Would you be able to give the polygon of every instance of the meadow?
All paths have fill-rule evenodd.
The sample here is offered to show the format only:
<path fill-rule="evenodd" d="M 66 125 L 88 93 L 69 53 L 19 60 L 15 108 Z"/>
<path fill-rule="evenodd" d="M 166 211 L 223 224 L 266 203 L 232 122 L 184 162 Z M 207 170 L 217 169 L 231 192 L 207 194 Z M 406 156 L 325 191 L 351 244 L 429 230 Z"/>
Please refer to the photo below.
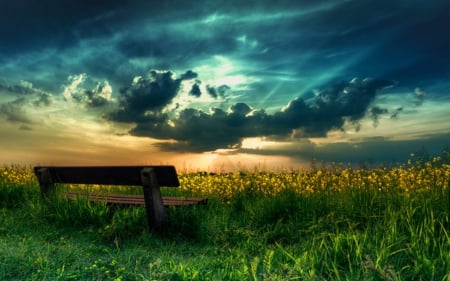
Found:
<path fill-rule="evenodd" d="M 147 229 L 145 210 L 141 208 L 116 208 L 100 204 L 89 204 L 87 200 L 67 201 L 60 198 L 48 200 L 41 197 L 37 181 L 30 167 L 6 166 L 0 168 L 0 280 L 443 280 L 450 281 L 450 152 L 444 151 L 441 156 L 430 159 L 413 159 L 406 164 L 372 167 L 355 167 L 339 164 L 313 164 L 307 169 L 276 172 L 252 171 L 216 174 L 202 173 L 180 173 L 180 189 L 163 189 L 164 194 L 207 196 L 209 205 L 168 209 L 172 223 L 162 234 L 150 234 Z M 140 188 L 100 186 L 75 186 L 66 185 L 58 187 L 61 191 L 71 188 L 120 192 L 139 192 Z"/>

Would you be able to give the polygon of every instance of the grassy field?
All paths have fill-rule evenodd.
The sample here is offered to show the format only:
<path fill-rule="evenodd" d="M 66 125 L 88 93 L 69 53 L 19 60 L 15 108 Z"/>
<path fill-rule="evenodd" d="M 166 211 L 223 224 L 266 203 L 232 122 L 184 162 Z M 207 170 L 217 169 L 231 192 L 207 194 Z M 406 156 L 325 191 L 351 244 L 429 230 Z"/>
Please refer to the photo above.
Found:
<path fill-rule="evenodd" d="M 442 157 L 390 167 L 356 168 L 340 165 L 322 166 L 304 170 L 272 173 L 259 171 L 222 174 L 188 173 L 180 175 L 181 188 L 174 190 L 164 189 L 162 193 L 209 196 L 208 206 L 173 208 L 169 210 L 171 221 L 169 228 L 160 235 L 150 234 L 147 228 L 144 208 L 114 208 L 81 200 L 69 202 L 61 199 L 49 201 L 41 198 L 37 182 L 29 167 L 11 166 L 0 168 L 0 280 L 446 280 L 450 280 L 450 159 L 448 151 Z M 120 192 L 137 192 L 139 188 L 64 185 L 59 190 L 74 188 Z"/>

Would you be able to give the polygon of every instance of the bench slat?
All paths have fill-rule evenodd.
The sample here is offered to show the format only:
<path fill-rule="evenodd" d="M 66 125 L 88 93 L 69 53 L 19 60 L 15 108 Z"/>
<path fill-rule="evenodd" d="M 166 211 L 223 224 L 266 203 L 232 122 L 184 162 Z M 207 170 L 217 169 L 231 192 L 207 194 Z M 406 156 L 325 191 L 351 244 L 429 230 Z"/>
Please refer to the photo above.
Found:
<path fill-rule="evenodd" d="M 144 195 L 117 194 L 107 194 L 109 195 L 93 193 L 86 194 L 74 192 L 69 192 L 65 194 L 65 197 L 69 199 L 86 198 L 92 202 L 104 202 L 108 204 L 138 205 L 145 205 Z M 207 198 L 193 197 L 178 197 L 162 196 L 164 206 L 180 206 L 200 204 L 202 205 L 207 204 Z"/>

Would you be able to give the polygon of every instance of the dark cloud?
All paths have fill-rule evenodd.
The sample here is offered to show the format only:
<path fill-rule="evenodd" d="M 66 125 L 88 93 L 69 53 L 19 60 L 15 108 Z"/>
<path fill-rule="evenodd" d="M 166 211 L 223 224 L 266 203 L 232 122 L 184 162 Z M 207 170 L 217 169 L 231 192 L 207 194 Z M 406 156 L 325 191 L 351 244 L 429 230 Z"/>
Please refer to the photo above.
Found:
<path fill-rule="evenodd" d="M 393 81 L 367 78 L 362 80 L 355 78 L 349 82 L 342 81 L 332 85 L 323 90 L 317 92 L 317 96 L 309 104 L 300 98 L 291 101 L 285 109 L 274 116 L 277 120 L 276 124 L 284 124 L 286 128 L 301 129 L 296 131 L 296 136 L 311 137 L 325 137 L 328 131 L 332 129 L 341 129 L 347 119 L 356 124 L 359 120 L 363 118 L 379 90 L 394 85 Z"/>
<path fill-rule="evenodd" d="M 381 79 L 375 79 L 367 78 L 362 80 L 355 78 L 348 83 L 342 82 L 335 88 L 333 87 L 331 92 L 325 91 L 324 96 L 329 100 L 331 105 L 337 105 L 337 109 L 341 115 L 350 117 L 350 119 L 360 119 L 364 114 L 368 106 L 373 102 L 378 90 L 396 85 L 393 81 Z M 321 94 L 318 96 L 322 96 L 322 92 Z"/>
<path fill-rule="evenodd" d="M 189 108 L 182 110 L 177 118 L 171 118 L 162 112 L 163 107 L 175 96 L 180 82 L 173 78 L 170 72 L 160 73 L 167 81 L 156 88 L 158 92 L 154 93 L 152 83 L 156 83 L 154 76 L 143 84 L 145 88 L 134 86 L 137 90 L 124 95 L 121 104 L 123 108 L 111 114 L 109 118 L 115 121 L 130 122 L 136 123 L 136 127 L 131 130 L 130 134 L 138 136 L 146 136 L 161 139 L 172 139 L 177 142 L 159 144 L 162 148 L 169 149 L 197 151 L 204 151 L 222 148 L 239 147 L 244 137 L 266 136 L 285 139 L 292 138 L 325 137 L 328 131 L 335 129 L 342 129 L 346 120 L 357 122 L 368 113 L 373 118 L 379 118 L 377 116 L 386 112 L 376 106 L 369 110 L 370 105 L 379 91 L 395 84 L 391 81 L 376 79 L 354 79 L 349 82 L 342 81 L 318 92 L 316 98 L 312 101 L 307 103 L 301 98 L 294 99 L 280 111 L 273 114 L 269 114 L 263 110 L 257 110 L 244 103 L 237 103 L 231 106 L 228 111 L 216 108 L 210 114 L 198 109 Z M 164 98 L 160 97 L 155 100 L 154 96 L 164 94 Z"/>
<path fill-rule="evenodd" d="M 192 87 L 189 93 L 191 95 L 196 97 L 200 97 L 201 95 L 201 91 L 199 86 L 196 82 Z"/>
<path fill-rule="evenodd" d="M 231 112 L 226 112 L 217 108 L 213 109 L 211 115 L 200 110 L 189 108 L 180 112 L 180 116 L 175 121 L 175 126 L 170 125 L 166 122 L 157 124 L 147 122 L 137 125 L 134 129 L 130 131 L 130 134 L 140 136 L 150 136 L 162 139 L 174 139 L 178 143 L 161 143 L 160 147 L 166 149 L 182 151 L 206 151 L 213 150 L 217 148 L 227 148 L 239 146 L 245 130 L 250 130 L 252 125 L 253 119 L 249 119 L 243 114 L 250 109 L 246 104 L 236 104 Z"/>
<path fill-rule="evenodd" d="M 211 97 L 216 98 L 218 97 L 216 88 L 212 86 L 208 85 L 206 87 L 207 92 Z"/>
<path fill-rule="evenodd" d="M 238 116 L 245 116 L 253 110 L 246 104 L 244 103 L 236 103 L 235 105 L 231 106 L 231 108 L 230 109 L 232 113 Z"/>
<path fill-rule="evenodd" d="M 189 70 L 187 71 L 183 74 L 180 77 L 181 80 L 189 80 L 194 79 L 198 77 L 198 74 L 192 71 L 193 70 Z"/>
<path fill-rule="evenodd" d="M 126 122 L 134 122 L 144 120 L 153 119 L 155 115 L 177 95 L 180 88 L 181 80 L 174 78 L 173 72 L 165 71 L 151 70 L 147 77 L 135 77 L 131 85 L 124 88 L 120 91 L 119 103 L 120 107 L 117 111 L 111 113 L 108 118 L 109 118 L 115 121 Z"/>
<path fill-rule="evenodd" d="M 374 127 L 378 126 L 379 122 L 379 116 L 388 113 L 388 109 L 379 107 L 377 106 L 373 106 L 369 111 L 370 116 L 373 120 L 373 125 Z"/>
<path fill-rule="evenodd" d="M 206 85 L 206 89 L 208 94 L 213 98 L 224 97 L 227 91 L 231 89 L 228 85 L 221 85 L 217 87 L 210 85 Z"/>

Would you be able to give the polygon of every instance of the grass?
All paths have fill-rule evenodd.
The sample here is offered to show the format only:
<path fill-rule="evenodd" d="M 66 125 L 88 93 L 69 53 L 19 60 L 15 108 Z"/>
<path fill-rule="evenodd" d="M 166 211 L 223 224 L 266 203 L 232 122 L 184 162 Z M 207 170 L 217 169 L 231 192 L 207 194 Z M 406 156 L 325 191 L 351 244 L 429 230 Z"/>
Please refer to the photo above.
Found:
<path fill-rule="evenodd" d="M 330 167 L 299 172 L 271 173 L 258 172 L 214 175 L 186 174 L 180 176 L 182 186 L 177 193 L 207 195 L 210 199 L 207 206 L 173 208 L 169 210 L 171 221 L 169 228 L 160 235 L 150 234 L 147 228 L 144 208 L 114 208 L 100 204 L 91 204 L 86 201 L 45 200 L 40 195 L 38 184 L 27 167 L 4 167 L 0 172 L 0 280 L 450 280 L 450 168 L 447 159 L 389 169 L 354 169 Z M 119 187 L 121 192 L 132 191 Z M 94 190 L 102 187 L 90 186 Z"/>

